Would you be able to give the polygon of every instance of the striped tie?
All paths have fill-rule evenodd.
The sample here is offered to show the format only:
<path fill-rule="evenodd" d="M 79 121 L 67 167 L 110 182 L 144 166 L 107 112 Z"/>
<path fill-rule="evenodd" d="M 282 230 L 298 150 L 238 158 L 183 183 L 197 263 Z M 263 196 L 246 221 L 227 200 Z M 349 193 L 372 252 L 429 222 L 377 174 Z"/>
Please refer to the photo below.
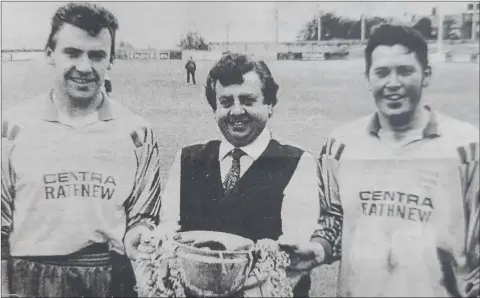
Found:
<path fill-rule="evenodd" d="M 228 173 L 223 184 L 225 192 L 225 194 L 229 194 L 234 187 L 237 183 L 240 178 L 240 159 L 244 154 L 245 156 L 245 152 L 238 148 L 236 148 L 231 151 L 232 161 L 232 165 L 229 172 Z"/>

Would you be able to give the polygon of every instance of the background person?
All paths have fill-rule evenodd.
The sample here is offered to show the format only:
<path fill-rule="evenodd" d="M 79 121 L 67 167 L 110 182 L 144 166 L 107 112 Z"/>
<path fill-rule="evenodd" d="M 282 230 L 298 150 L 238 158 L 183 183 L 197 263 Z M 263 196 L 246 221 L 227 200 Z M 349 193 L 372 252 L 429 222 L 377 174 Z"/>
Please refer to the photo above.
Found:
<path fill-rule="evenodd" d="M 196 82 L 195 77 L 196 67 L 196 63 L 194 62 L 192 57 L 191 56 L 185 65 L 185 68 L 187 72 L 187 83 L 191 82 L 190 81 L 190 76 L 192 79 L 192 81 L 195 86 Z"/>

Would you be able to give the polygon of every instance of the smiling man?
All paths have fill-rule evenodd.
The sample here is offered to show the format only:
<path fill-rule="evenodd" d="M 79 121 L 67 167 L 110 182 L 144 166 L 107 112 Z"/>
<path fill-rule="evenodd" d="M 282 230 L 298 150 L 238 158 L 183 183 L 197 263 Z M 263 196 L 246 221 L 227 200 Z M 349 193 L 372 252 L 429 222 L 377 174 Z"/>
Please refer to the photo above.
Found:
<path fill-rule="evenodd" d="M 135 296 L 135 280 L 129 259 L 135 259 L 143 252 L 137 249 L 142 235 L 149 232 L 159 221 L 159 153 L 157 141 L 149 124 L 144 120 L 110 98 L 102 89 L 106 72 L 113 64 L 115 49 L 115 36 L 118 26 L 116 18 L 105 8 L 87 3 L 72 3 L 60 7 L 53 17 L 51 31 L 46 47 L 46 55 L 54 76 L 53 88 L 49 92 L 4 112 L 2 126 L 2 268 L 3 295 L 8 292 L 22 296 L 76 297 Z"/>
<path fill-rule="evenodd" d="M 162 198 L 160 231 L 173 230 L 179 222 L 182 231 L 197 230 L 207 230 L 231 233 L 257 241 L 265 238 L 278 240 L 287 247 L 292 254 L 292 269 L 306 274 L 315 264 L 316 253 L 323 253 L 322 246 L 308 242 L 316 226 L 319 209 L 318 191 L 316 177 L 316 164 L 311 154 L 297 147 L 282 143 L 273 138 L 267 124 L 277 103 L 277 92 L 278 88 L 267 65 L 261 61 L 253 61 L 246 55 L 230 54 L 220 59 L 209 72 L 206 85 L 206 98 L 213 111 L 222 136 L 220 139 L 200 143 L 180 149 L 174 161 Z M 294 292 L 299 296 L 307 296 L 310 285 L 309 275 L 305 275 L 297 285 Z"/>
<path fill-rule="evenodd" d="M 409 27 L 385 24 L 374 31 L 365 50 L 366 76 L 377 110 L 374 114 L 340 127 L 329 136 L 319 156 L 319 173 L 321 204 L 320 229 L 314 233 L 313 240 L 324 245 L 326 264 L 341 260 L 337 295 L 344 297 L 477 297 L 479 293 L 479 263 L 480 247 L 478 235 L 480 222 L 479 175 L 479 133 L 477 127 L 441 114 L 423 103 L 424 92 L 430 81 L 432 72 L 428 62 L 428 48 L 420 33 Z"/>

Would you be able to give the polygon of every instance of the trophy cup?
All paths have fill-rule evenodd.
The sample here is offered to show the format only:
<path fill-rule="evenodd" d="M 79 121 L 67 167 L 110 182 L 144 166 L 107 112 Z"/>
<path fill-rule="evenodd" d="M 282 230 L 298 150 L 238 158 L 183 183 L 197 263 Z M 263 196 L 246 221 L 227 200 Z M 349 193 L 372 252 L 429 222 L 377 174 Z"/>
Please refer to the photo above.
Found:
<path fill-rule="evenodd" d="M 287 254 L 281 251 L 275 241 L 267 239 L 258 240 L 256 244 L 252 240 L 236 235 L 227 233 L 211 231 L 189 231 L 175 234 L 169 239 L 159 239 L 157 252 L 151 259 L 138 261 L 135 267 L 138 295 L 144 297 L 183 297 L 187 296 L 208 297 L 245 296 L 243 290 L 254 287 L 259 287 L 259 295 L 273 297 L 288 297 L 293 295 L 284 269 L 289 265 L 289 258 Z M 249 283 L 250 280 L 255 280 L 253 284 Z"/>
<path fill-rule="evenodd" d="M 241 289 L 251 271 L 254 261 L 253 257 L 254 243 L 250 240 L 236 235 L 219 232 L 205 231 L 192 231 L 180 233 L 174 236 L 173 240 L 177 249 L 175 254 L 180 267 L 182 271 L 182 278 L 186 291 L 196 296 L 221 297 L 232 295 Z"/>

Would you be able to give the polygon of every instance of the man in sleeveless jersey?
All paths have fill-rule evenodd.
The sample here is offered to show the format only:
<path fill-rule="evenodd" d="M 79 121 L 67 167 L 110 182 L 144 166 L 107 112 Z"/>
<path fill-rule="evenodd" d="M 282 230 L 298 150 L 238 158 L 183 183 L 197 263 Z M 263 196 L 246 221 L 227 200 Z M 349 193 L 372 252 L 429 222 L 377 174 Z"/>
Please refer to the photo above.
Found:
<path fill-rule="evenodd" d="M 218 139 L 198 143 L 181 149 L 174 160 L 163 195 L 164 199 L 161 211 L 162 222 L 159 229 L 173 229 L 178 222 L 182 231 L 195 230 L 210 230 L 236 234 L 256 241 L 267 238 L 276 240 L 289 247 L 294 257 L 291 269 L 305 274 L 296 285 L 294 292 L 297 296 L 308 296 L 310 285 L 309 271 L 315 264 L 315 257 L 310 242 L 311 233 L 315 230 L 319 211 L 318 190 L 316 178 L 316 166 L 311 154 L 297 147 L 279 141 L 273 138 L 267 124 L 273 113 L 273 109 L 277 102 L 277 86 L 267 65 L 262 61 L 254 61 L 246 55 L 228 54 L 220 59 L 211 69 L 206 84 L 206 98 L 213 111 L 222 136 Z"/>
<path fill-rule="evenodd" d="M 115 36 L 118 26 L 116 18 L 105 8 L 90 3 L 70 3 L 60 7 L 53 16 L 51 30 L 46 47 L 46 54 L 54 76 L 53 89 L 4 112 L 2 126 L 2 238 L 2 270 L 2 279 L 8 287 L 2 289 L 2 293 L 33 297 L 76 297 L 135 296 L 135 279 L 129 258 L 136 259 L 142 252 L 137 249 L 143 235 L 150 232 L 159 222 L 159 149 L 153 130 L 146 121 L 110 98 L 102 91 L 105 75 L 114 59 L 115 47 Z"/>
<path fill-rule="evenodd" d="M 390 297 L 394 296 L 413 297 L 479 297 L 479 215 L 479 132 L 477 127 L 439 113 L 425 103 L 425 89 L 429 84 L 432 70 L 428 62 L 428 47 L 421 35 L 413 28 L 397 25 L 383 24 L 374 31 L 365 48 L 366 76 L 376 107 L 375 113 L 338 128 L 328 138 L 319 156 L 319 179 L 321 187 L 321 228 L 314 233 L 314 240 L 323 244 L 325 252 L 324 263 L 341 262 L 336 295 L 344 297 Z"/>

